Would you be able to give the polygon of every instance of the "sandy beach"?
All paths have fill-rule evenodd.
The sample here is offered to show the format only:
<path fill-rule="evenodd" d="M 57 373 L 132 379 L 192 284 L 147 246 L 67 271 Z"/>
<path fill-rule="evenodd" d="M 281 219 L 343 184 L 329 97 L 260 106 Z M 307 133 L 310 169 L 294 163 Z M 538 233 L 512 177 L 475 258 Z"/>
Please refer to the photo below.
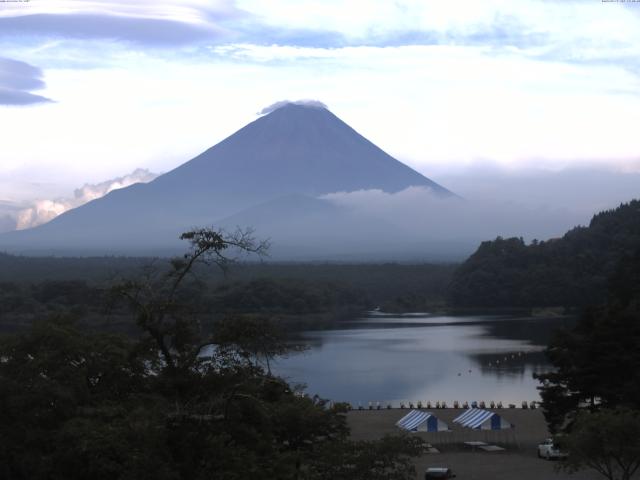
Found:
<path fill-rule="evenodd" d="M 497 432 L 468 431 L 451 422 L 454 418 L 462 413 L 464 409 L 439 409 L 430 411 L 449 425 L 451 432 L 428 433 L 424 432 L 412 433 L 408 435 L 417 435 L 433 445 L 441 453 L 430 453 L 416 459 L 417 479 L 423 479 L 425 468 L 432 466 L 445 466 L 451 468 L 456 474 L 458 479 L 489 480 L 534 480 L 555 479 L 594 480 L 602 477 L 594 472 L 585 470 L 572 475 L 555 471 L 558 462 L 538 459 L 536 445 L 549 436 L 541 409 L 508 409 L 494 410 L 515 426 L 513 430 Z M 408 413 L 410 409 L 393 409 L 389 410 L 366 410 L 349 412 L 347 416 L 353 439 L 368 440 L 379 438 L 387 434 L 397 434 L 401 431 L 394 425 L 398 420 Z M 464 445 L 464 441 L 481 441 L 505 448 L 505 451 L 489 452 L 481 451 Z"/>

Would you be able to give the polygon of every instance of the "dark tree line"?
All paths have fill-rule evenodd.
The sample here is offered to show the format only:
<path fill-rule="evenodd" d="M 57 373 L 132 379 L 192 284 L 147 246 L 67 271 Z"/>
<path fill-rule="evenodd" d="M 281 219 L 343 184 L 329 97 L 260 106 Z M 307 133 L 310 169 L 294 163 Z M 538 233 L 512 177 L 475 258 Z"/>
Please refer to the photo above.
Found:
<path fill-rule="evenodd" d="M 234 266 L 227 276 L 214 269 L 205 269 L 198 266 L 194 269 L 203 285 L 201 291 L 207 302 L 218 302 L 206 306 L 232 310 L 247 309 L 237 301 L 243 295 L 242 302 L 256 303 L 256 308 L 281 310 L 277 313 L 316 313 L 320 309 L 327 311 L 344 308 L 347 301 L 354 308 L 381 306 L 387 311 L 423 311 L 443 306 L 446 287 L 455 268 L 453 264 L 410 264 L 386 263 L 348 264 L 344 263 L 256 262 L 247 261 Z M 15 314 L 40 312 L 56 305 L 85 308 L 85 303 L 99 300 L 105 288 L 117 278 L 130 278 L 150 264 L 149 258 L 106 257 L 82 258 L 20 257 L 0 253 L 0 308 Z M 39 288 L 51 290 L 50 299 L 35 294 Z M 153 261 L 154 268 L 166 267 L 166 260 L 160 258 Z M 293 297 L 301 293 L 305 304 L 298 302 L 294 304 Z M 271 294 L 281 297 L 278 306 L 271 301 Z M 9 295 L 8 289 L 17 290 Z M 78 295 L 83 290 L 86 294 Z"/>
<path fill-rule="evenodd" d="M 224 315 L 234 313 L 279 315 L 288 328 L 321 328 L 341 319 L 349 319 L 379 305 L 386 311 L 428 311 L 443 305 L 443 293 L 453 270 L 451 265 L 424 265 L 374 264 L 352 265 L 328 264 L 267 264 L 244 262 L 235 266 L 226 277 L 213 270 L 196 264 L 193 269 L 194 275 L 188 285 L 182 285 L 180 293 L 188 302 L 194 315 L 199 315 L 207 322 L 211 312 Z M 34 319 L 50 315 L 71 315 L 89 327 L 134 334 L 135 330 L 130 311 L 119 304 L 105 310 L 111 293 L 110 285 L 123 279 L 161 271 L 168 272 L 172 267 L 166 259 L 145 260 L 116 258 L 111 264 L 108 259 L 58 259 L 15 257 L 0 254 L 0 280 L 6 263 L 22 269 L 21 274 L 0 281 L 0 331 L 8 332 L 28 328 Z M 67 273 L 58 277 L 49 275 L 69 268 L 78 277 L 69 279 Z M 100 276 L 96 272 L 100 264 L 111 273 Z M 79 267 L 86 261 L 86 273 Z M 56 265 L 55 269 L 44 268 L 50 264 Z"/>
<path fill-rule="evenodd" d="M 465 307 L 542 307 L 547 306 L 584 307 L 605 302 L 607 294 L 607 281 L 621 260 L 633 254 L 640 242 L 640 201 L 634 200 L 615 209 L 599 213 L 593 217 L 588 227 L 577 227 L 565 234 L 562 238 L 545 241 L 534 241 L 527 245 L 522 238 L 498 238 L 493 241 L 483 242 L 475 253 L 457 269 L 449 288 L 448 299 L 454 306 Z"/>
<path fill-rule="evenodd" d="M 367 293 L 342 283 L 263 278 L 250 281 L 229 281 L 218 285 L 205 282 L 199 275 L 182 285 L 179 292 L 180 302 L 189 304 L 190 313 L 210 325 L 218 317 L 232 313 L 245 314 L 278 315 L 288 328 L 321 326 L 329 322 L 351 318 L 372 307 Z M 110 302 L 113 293 L 107 284 L 98 285 L 79 280 L 50 280 L 32 284 L 5 282 L 0 283 L 0 331 L 15 331 L 27 329 L 34 319 L 50 315 L 72 315 L 88 328 L 122 332 L 131 334 L 135 333 L 135 324 L 131 310 L 124 305 Z M 158 262 L 144 268 L 145 275 L 170 271 Z"/>
<path fill-rule="evenodd" d="M 608 301 L 604 305 L 587 308 L 573 330 L 559 332 L 547 350 L 547 354 L 557 371 L 538 376 L 542 383 L 541 392 L 549 425 L 556 431 L 572 423 L 574 414 L 583 408 L 592 409 L 625 407 L 640 410 L 640 249 L 633 255 L 622 259 L 609 283 Z"/>
<path fill-rule="evenodd" d="M 541 383 L 540 389 L 546 419 L 551 431 L 564 434 L 557 439 L 560 446 L 569 452 L 569 460 L 562 466 L 571 472 L 587 467 L 595 470 L 610 480 L 629 480 L 640 467 L 640 248 L 635 254 L 622 258 L 609 281 L 608 298 L 604 305 L 588 308 L 572 330 L 560 332 L 547 349 L 547 355 L 555 367 L 555 371 L 537 376 Z"/>

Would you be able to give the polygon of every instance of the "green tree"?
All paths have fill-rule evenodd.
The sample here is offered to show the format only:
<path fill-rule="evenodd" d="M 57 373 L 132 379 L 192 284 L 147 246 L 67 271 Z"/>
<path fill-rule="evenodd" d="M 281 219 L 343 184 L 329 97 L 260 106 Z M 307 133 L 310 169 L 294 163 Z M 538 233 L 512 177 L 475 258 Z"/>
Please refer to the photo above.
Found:
<path fill-rule="evenodd" d="M 552 432 L 559 431 L 571 424 L 580 409 L 596 410 L 600 408 L 626 407 L 640 409 L 640 335 L 640 253 L 624 258 L 619 264 L 609 283 L 609 297 L 607 305 L 588 309 L 582 316 L 573 330 L 561 332 L 547 349 L 547 354 L 556 370 L 536 377 L 542 382 L 540 389 L 546 418 Z"/>
<path fill-rule="evenodd" d="M 640 412 L 626 409 L 610 410 L 605 409 L 595 412 L 581 412 L 577 417 L 569 433 L 561 437 L 558 443 L 561 449 L 565 450 L 568 454 L 568 459 L 560 464 L 561 468 L 570 472 L 576 472 L 586 468 L 595 470 L 609 480 L 629 480 L 640 467 Z"/>
<path fill-rule="evenodd" d="M 210 342 L 223 352 L 233 352 L 239 354 L 242 359 L 257 367 L 264 365 L 271 376 L 271 361 L 276 357 L 280 357 L 294 351 L 300 351 L 304 349 L 303 345 L 294 342 L 288 338 L 272 318 L 262 315 L 230 315 L 215 323 L 214 332 Z"/>
<path fill-rule="evenodd" d="M 180 239 L 188 241 L 189 249 L 183 256 L 172 259 L 168 270 L 149 268 L 141 279 L 124 281 L 113 289 L 115 296 L 125 298 L 128 302 L 136 318 L 137 325 L 146 336 L 159 350 L 164 365 L 168 370 L 180 375 L 182 370 L 188 370 L 198 363 L 201 350 L 210 344 L 209 339 L 198 342 L 195 338 L 202 334 L 193 318 L 189 315 L 188 298 L 185 294 L 185 282 L 193 273 L 194 268 L 199 264 L 214 265 L 226 272 L 235 256 L 248 253 L 259 255 L 265 255 L 269 246 L 268 242 L 256 240 L 251 230 L 238 230 L 231 235 L 209 228 L 202 228 L 183 233 Z"/>
<path fill-rule="evenodd" d="M 183 258 L 174 259 L 168 269 L 148 269 L 144 277 L 121 283 L 113 290 L 117 297 L 126 299 L 135 315 L 141 334 L 134 338 L 89 332 L 66 318 L 40 322 L 25 333 L 0 337 L 0 476 L 13 479 L 138 479 L 241 480 L 249 478 L 303 479 L 364 478 L 364 469 L 371 468 L 379 478 L 404 480 L 411 474 L 410 457 L 419 454 L 419 441 L 389 440 L 363 443 L 349 442 L 344 407 L 301 395 L 283 380 L 272 375 L 255 359 L 274 356 L 288 350 L 275 326 L 261 318 L 227 325 L 218 332 L 218 342 L 203 330 L 190 312 L 191 275 L 196 263 L 212 263 L 226 269 L 229 250 L 260 253 L 265 247 L 245 231 L 229 236 L 206 228 L 182 235 L 191 248 Z"/>
<path fill-rule="evenodd" d="M 152 416 L 158 405 L 164 402 L 150 391 L 147 356 L 134 353 L 133 344 L 125 337 L 79 331 L 70 320 L 55 318 L 50 321 L 36 323 L 29 333 L 2 337 L 0 344 L 0 429 L 0 470 L 4 478 L 19 479 L 64 478 L 80 478 L 80 471 L 93 478 L 127 478 L 127 472 L 139 472 L 138 478 L 165 478 L 166 455 L 163 449 L 154 447 L 162 436 L 163 417 Z"/>

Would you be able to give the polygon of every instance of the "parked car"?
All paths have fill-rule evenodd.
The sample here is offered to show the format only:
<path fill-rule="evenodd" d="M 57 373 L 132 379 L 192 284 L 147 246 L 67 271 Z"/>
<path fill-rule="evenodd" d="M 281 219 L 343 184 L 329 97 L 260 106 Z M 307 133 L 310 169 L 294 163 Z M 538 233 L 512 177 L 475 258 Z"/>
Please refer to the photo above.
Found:
<path fill-rule="evenodd" d="M 537 448 L 539 458 L 544 458 L 548 460 L 555 459 L 565 459 L 568 455 L 567 453 L 563 452 L 556 446 L 555 446 L 552 438 L 547 438 L 544 442 L 540 443 Z"/>
<path fill-rule="evenodd" d="M 429 467 L 425 472 L 425 480 L 440 479 L 449 479 L 457 477 L 450 468 L 444 467 Z"/>

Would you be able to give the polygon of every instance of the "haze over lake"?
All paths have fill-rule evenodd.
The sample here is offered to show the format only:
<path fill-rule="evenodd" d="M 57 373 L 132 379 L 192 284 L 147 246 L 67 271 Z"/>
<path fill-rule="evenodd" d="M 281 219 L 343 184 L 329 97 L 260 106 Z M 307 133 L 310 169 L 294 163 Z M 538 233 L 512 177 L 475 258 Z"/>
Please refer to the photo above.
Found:
<path fill-rule="evenodd" d="M 400 315 L 375 315 L 344 324 L 342 329 L 305 332 L 304 339 L 310 346 L 309 350 L 278 361 L 275 371 L 293 383 L 307 383 L 307 393 L 336 401 L 347 401 L 355 405 L 380 402 L 384 407 L 388 401 L 397 406 L 400 402 L 453 401 L 501 401 L 505 404 L 539 400 L 538 383 L 532 376 L 534 372 L 548 371 L 550 367 L 543 353 L 544 348 L 555 329 L 571 326 L 573 321 L 569 319 L 492 316 L 461 316 L 457 317 L 422 314 Z"/>

